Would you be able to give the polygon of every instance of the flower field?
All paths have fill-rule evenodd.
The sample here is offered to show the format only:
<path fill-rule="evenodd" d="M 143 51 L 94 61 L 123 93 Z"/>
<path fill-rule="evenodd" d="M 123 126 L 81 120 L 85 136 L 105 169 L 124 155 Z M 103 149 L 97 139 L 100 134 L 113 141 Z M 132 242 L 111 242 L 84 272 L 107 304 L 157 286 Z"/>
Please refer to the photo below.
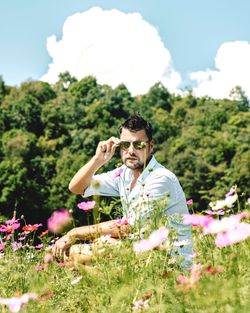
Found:
<path fill-rule="evenodd" d="M 201 214 L 192 214 L 184 216 L 184 223 L 191 224 L 193 233 L 194 245 L 193 266 L 188 270 L 183 270 L 171 253 L 177 245 L 180 249 L 187 243 L 178 241 L 171 233 L 163 219 L 159 220 L 158 229 L 149 229 L 143 240 L 135 240 L 130 238 L 122 239 L 116 246 L 105 245 L 107 237 L 102 237 L 103 253 L 95 258 L 95 262 L 87 265 L 75 265 L 54 259 L 51 253 L 52 247 L 57 235 L 53 234 L 50 228 L 60 229 L 60 220 L 64 227 L 67 219 L 72 223 L 72 218 L 70 214 L 61 210 L 53 215 L 53 219 L 48 222 L 49 231 L 42 231 L 42 225 L 38 223 L 33 225 L 26 224 L 23 217 L 14 217 L 0 225 L 1 237 L 0 249 L 1 253 L 0 262 L 0 269 L 2 281 L 0 288 L 0 294 L 1 312 L 79 312 L 115 312 L 200 312 L 213 313 L 250 312 L 250 273 L 249 269 L 250 259 L 250 204 L 248 199 L 240 202 L 235 187 L 221 202 L 211 203 L 209 208 L 205 208 Z M 79 205 L 77 209 L 81 209 L 83 214 L 94 207 L 94 202 Z M 189 200 L 190 212 L 194 203 Z M 55 215 L 59 218 L 55 223 Z M 119 223 L 123 224 L 122 218 Z"/>

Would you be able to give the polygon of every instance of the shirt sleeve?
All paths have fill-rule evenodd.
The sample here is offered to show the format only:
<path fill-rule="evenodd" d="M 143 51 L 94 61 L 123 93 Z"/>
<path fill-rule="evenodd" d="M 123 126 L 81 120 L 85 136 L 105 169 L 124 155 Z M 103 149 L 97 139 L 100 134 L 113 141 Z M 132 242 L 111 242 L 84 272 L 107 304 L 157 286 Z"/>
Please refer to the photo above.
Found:
<path fill-rule="evenodd" d="M 119 180 L 115 179 L 115 174 L 117 171 L 117 169 L 110 171 L 109 172 L 96 175 L 93 176 L 91 185 L 84 191 L 83 198 L 88 197 L 93 195 L 110 196 L 118 197 L 119 195 L 119 187 L 117 181 Z"/>

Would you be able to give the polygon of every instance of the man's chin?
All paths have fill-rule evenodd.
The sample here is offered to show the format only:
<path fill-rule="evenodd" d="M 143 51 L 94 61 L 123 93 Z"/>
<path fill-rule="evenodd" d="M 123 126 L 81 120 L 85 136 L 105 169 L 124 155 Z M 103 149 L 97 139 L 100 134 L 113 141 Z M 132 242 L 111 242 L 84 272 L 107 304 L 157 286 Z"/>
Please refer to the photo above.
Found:
<path fill-rule="evenodd" d="M 125 163 L 126 166 L 131 169 L 139 169 L 143 168 L 143 165 L 137 160 L 126 160 Z"/>

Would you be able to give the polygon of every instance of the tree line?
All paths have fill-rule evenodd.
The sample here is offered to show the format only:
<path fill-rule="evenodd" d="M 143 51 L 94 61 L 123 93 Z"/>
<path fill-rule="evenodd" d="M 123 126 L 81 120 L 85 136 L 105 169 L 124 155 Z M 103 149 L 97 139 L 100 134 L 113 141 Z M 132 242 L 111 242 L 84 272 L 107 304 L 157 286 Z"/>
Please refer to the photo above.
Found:
<path fill-rule="evenodd" d="M 118 134 L 117 130 L 122 121 L 131 114 L 138 112 L 152 123 L 154 129 L 155 155 L 157 160 L 177 175 L 183 187 L 187 198 L 192 198 L 195 203 L 195 209 L 199 211 L 206 209 L 210 201 L 223 197 L 231 186 L 237 184 L 239 192 L 244 194 L 250 187 L 249 173 L 250 169 L 250 123 L 249 102 L 241 88 L 237 86 L 232 92 L 234 100 L 217 100 L 206 97 L 198 98 L 193 96 L 191 91 L 187 92 L 183 96 L 172 94 L 160 83 L 155 84 L 145 95 L 133 97 L 124 84 L 112 89 L 109 85 L 99 85 L 95 78 L 90 76 L 79 81 L 66 72 L 61 74 L 58 82 L 54 85 L 39 81 L 29 81 L 22 83 L 19 87 L 6 85 L 2 77 L 0 80 L 0 219 L 12 215 L 14 209 L 20 214 L 24 214 L 29 221 L 36 221 L 47 218 L 53 211 L 63 207 L 74 209 L 79 199 L 68 191 L 68 183 L 76 171 L 92 157 L 99 141 Z M 112 169 L 121 161 L 118 153 L 103 170 Z"/>

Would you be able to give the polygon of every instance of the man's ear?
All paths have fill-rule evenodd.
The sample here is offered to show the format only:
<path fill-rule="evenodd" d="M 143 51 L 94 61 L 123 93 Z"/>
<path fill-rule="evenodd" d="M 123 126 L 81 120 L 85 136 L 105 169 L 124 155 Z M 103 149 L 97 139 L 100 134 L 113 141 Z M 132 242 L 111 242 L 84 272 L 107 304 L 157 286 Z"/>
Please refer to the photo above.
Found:
<path fill-rule="evenodd" d="M 152 139 L 149 144 L 150 148 L 150 153 L 152 154 L 154 150 L 154 140 Z"/>

